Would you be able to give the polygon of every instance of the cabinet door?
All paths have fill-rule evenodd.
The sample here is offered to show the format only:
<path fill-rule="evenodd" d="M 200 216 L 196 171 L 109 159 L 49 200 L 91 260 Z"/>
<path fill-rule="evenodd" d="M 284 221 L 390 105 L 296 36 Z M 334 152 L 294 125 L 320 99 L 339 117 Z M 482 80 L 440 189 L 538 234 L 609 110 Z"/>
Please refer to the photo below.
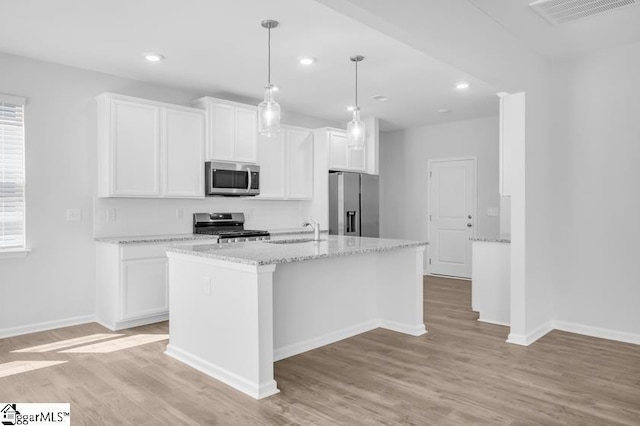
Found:
<path fill-rule="evenodd" d="M 121 298 L 121 320 L 168 312 L 168 277 L 167 270 L 168 262 L 166 257 L 122 261 L 123 270 Z"/>
<path fill-rule="evenodd" d="M 111 105 L 112 109 L 111 122 L 111 187 L 110 196 L 158 196 L 160 192 L 160 135 L 160 113 L 158 107 L 119 100 L 114 100 Z"/>
<path fill-rule="evenodd" d="M 165 185 L 164 195 L 168 197 L 175 197 L 204 198 L 204 159 L 205 121 L 203 113 L 167 108 L 164 112 L 164 181 Z"/>
<path fill-rule="evenodd" d="M 359 150 L 349 149 L 347 147 L 348 165 L 348 169 L 356 171 L 364 171 L 366 167 L 366 147 Z"/>
<path fill-rule="evenodd" d="M 235 117 L 234 107 L 223 104 L 212 104 L 209 110 L 210 116 L 210 131 L 208 145 L 207 159 L 222 160 L 230 161 L 234 159 Z"/>
<path fill-rule="evenodd" d="M 347 139 L 346 134 L 333 132 L 329 132 L 329 169 L 339 169 L 344 170 L 349 168 L 348 160 Z"/>
<path fill-rule="evenodd" d="M 260 167 L 260 194 L 257 198 L 264 198 L 285 199 L 285 130 L 277 136 L 269 138 L 261 135 L 258 138 L 258 159 Z"/>
<path fill-rule="evenodd" d="M 236 107 L 235 110 L 235 160 L 240 162 L 257 163 L 257 112 L 255 109 Z"/>
<path fill-rule="evenodd" d="M 287 136 L 287 167 L 288 173 L 286 181 L 287 183 L 287 194 L 288 198 L 297 199 L 311 199 L 313 195 L 313 137 L 311 132 L 295 130 L 288 130 L 286 134 Z"/>

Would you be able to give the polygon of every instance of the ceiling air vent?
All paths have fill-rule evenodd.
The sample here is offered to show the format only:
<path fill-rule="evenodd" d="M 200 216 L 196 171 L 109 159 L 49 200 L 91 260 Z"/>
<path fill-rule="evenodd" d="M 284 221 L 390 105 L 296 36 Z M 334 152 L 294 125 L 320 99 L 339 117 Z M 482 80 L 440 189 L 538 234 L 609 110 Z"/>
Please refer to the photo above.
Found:
<path fill-rule="evenodd" d="M 640 0 L 537 0 L 528 5 L 551 24 L 556 26 L 573 22 L 586 18 L 602 14 L 614 10 L 640 4 Z"/>

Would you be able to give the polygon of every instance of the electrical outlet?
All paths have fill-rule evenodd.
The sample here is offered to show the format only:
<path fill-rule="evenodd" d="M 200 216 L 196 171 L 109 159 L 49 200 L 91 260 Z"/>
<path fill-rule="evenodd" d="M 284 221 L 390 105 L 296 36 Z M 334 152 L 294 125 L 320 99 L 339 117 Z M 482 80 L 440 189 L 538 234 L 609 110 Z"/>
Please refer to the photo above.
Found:
<path fill-rule="evenodd" d="M 495 207 L 489 207 L 487 211 L 487 216 L 494 217 L 500 216 L 499 215 L 499 209 Z"/>
<path fill-rule="evenodd" d="M 82 219 L 82 210 L 80 209 L 74 209 L 70 208 L 66 210 L 66 220 L 70 222 L 73 221 L 81 221 Z"/>
<path fill-rule="evenodd" d="M 115 208 L 111 208 L 113 209 L 107 209 L 107 222 L 116 222 L 117 220 L 117 209 Z"/>

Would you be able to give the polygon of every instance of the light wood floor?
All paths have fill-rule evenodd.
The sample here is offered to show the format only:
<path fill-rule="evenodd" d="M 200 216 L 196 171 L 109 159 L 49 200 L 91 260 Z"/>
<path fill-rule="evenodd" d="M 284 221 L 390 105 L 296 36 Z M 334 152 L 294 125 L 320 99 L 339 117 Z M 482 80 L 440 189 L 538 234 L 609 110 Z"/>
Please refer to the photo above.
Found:
<path fill-rule="evenodd" d="M 478 323 L 470 307 L 470 282 L 425 276 L 425 319 L 429 334 L 416 338 L 380 329 L 275 363 L 275 376 L 282 393 L 260 401 L 254 400 L 164 355 L 166 340 L 106 354 L 46 353 L 11 353 L 15 350 L 108 331 L 96 324 L 86 325 L 0 340 L 0 364 L 24 360 L 69 361 L 63 364 L 0 378 L 0 402 L 71 402 L 72 425 L 292 425 L 296 424 L 347 425 L 397 424 L 440 425 L 486 424 L 493 425 L 640 425 L 640 346 L 625 344 L 554 331 L 528 348 L 505 344 L 508 328 Z M 167 323 L 123 331 L 126 335 L 169 332 Z"/>

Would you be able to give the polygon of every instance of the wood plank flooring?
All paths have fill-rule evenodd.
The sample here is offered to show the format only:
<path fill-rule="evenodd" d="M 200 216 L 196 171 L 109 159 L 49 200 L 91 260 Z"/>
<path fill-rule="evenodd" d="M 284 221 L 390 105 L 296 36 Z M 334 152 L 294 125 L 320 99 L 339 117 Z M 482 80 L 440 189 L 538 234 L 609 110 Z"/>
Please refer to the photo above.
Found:
<path fill-rule="evenodd" d="M 258 402 L 164 355 L 166 340 L 107 353 L 11 352 L 19 349 L 108 332 L 96 323 L 0 340 L 0 366 L 14 361 L 67 361 L 60 364 L 0 378 L 0 402 L 71 402 L 72 425 L 397 425 L 454 425 L 477 424 L 525 426 L 530 425 L 640 425 L 640 346 L 609 341 L 554 331 L 529 347 L 505 344 L 509 328 L 477 322 L 470 306 L 470 282 L 425 276 L 425 320 L 429 333 L 417 338 L 379 329 L 275 363 L 275 374 L 281 393 Z M 124 336 L 168 333 L 167 322 L 123 331 Z"/>

